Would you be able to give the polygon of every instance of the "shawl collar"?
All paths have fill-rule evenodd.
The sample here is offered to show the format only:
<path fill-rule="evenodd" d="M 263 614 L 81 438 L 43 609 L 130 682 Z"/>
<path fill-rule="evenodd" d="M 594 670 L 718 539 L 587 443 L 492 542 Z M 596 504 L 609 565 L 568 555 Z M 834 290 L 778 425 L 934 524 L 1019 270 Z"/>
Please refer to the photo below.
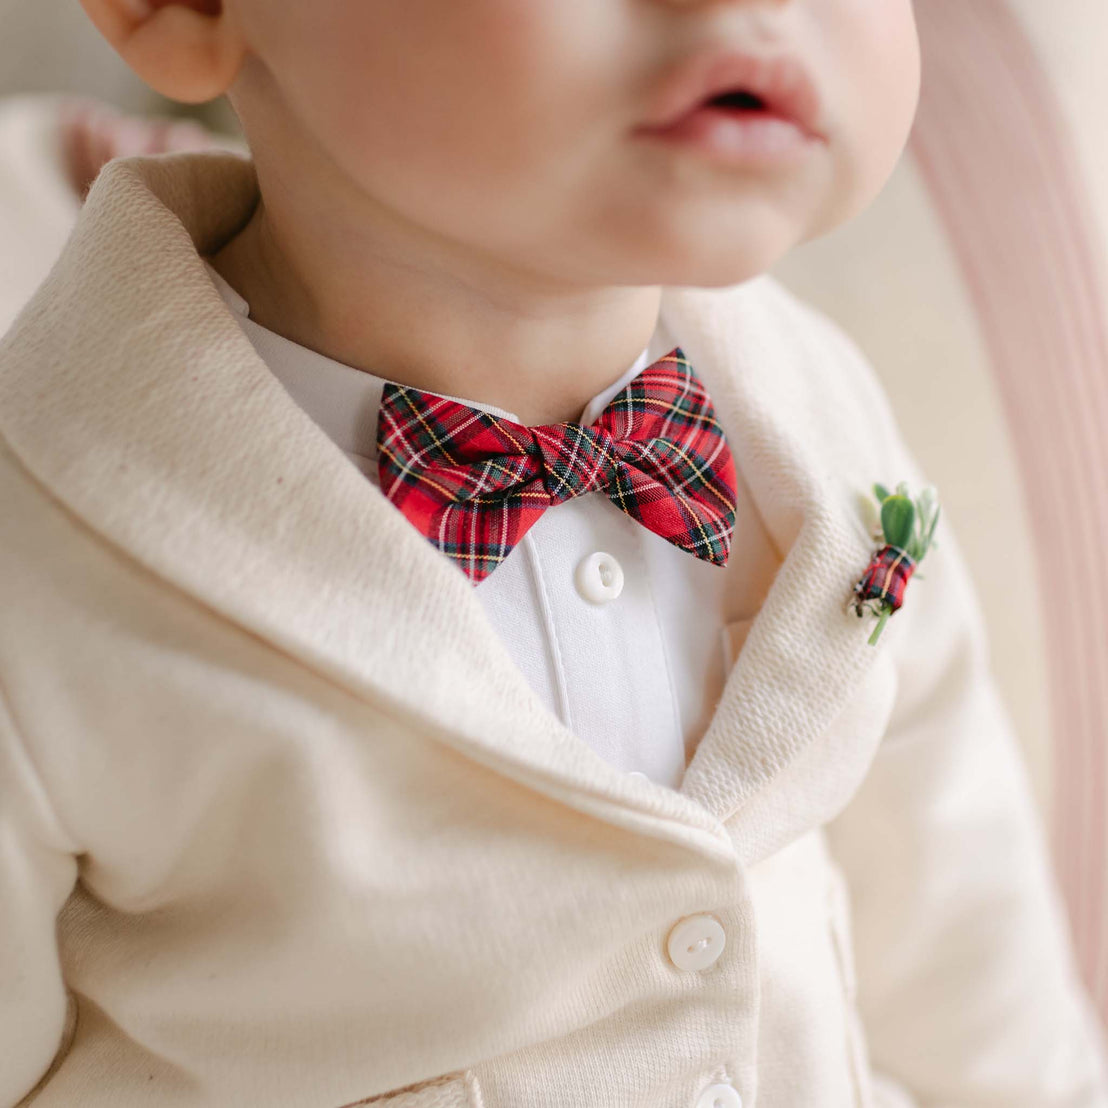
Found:
<path fill-rule="evenodd" d="M 736 463 L 779 550 L 788 552 L 727 679 L 720 703 L 677 791 L 629 777 L 602 759 L 546 709 L 513 662 L 464 576 L 425 541 L 294 402 L 255 354 L 200 262 L 247 222 L 257 198 L 252 162 L 230 153 L 193 153 L 116 161 L 103 170 L 57 265 L 0 346 L 0 432 L 27 469 L 75 514 L 140 564 L 343 687 L 518 782 L 606 821 L 731 857 L 735 850 L 722 824 L 826 729 L 885 650 L 888 628 L 875 648 L 865 642 L 872 624 L 846 611 L 851 589 L 874 548 L 856 507 L 857 478 L 836 477 L 792 400 L 770 329 L 764 305 L 783 296 L 768 276 L 726 289 L 666 288 L 661 312 L 708 387 L 728 431 Z"/>

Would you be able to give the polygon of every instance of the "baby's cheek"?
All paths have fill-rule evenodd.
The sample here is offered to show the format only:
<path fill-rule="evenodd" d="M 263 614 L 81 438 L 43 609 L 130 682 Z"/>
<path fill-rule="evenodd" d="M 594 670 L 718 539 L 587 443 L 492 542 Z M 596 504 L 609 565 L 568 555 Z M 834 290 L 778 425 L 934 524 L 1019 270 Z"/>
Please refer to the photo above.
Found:
<path fill-rule="evenodd" d="M 920 77 L 920 47 L 911 0 L 841 0 L 851 18 L 841 23 L 839 39 L 842 72 L 854 77 L 853 99 L 871 139 L 886 147 L 901 148 L 907 139 L 918 100 Z"/>
<path fill-rule="evenodd" d="M 863 210 L 878 194 L 890 177 L 906 144 L 918 102 L 920 73 L 919 44 L 910 0 L 837 0 L 828 4 L 812 3 L 824 91 L 826 97 L 834 181 L 819 229 L 828 230 Z"/>

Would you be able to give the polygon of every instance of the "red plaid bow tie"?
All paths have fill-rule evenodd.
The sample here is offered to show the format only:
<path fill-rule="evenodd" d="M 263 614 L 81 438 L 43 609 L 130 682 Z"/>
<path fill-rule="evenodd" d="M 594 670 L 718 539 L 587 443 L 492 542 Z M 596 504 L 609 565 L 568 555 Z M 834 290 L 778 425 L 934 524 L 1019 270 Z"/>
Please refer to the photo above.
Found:
<path fill-rule="evenodd" d="M 736 478 L 732 455 L 704 386 L 678 346 L 642 371 L 611 399 L 595 422 L 526 426 L 471 406 L 413 388 L 387 383 L 383 390 L 377 429 L 379 479 L 382 492 L 440 552 L 452 558 L 476 586 L 500 564 L 549 506 L 601 489 L 616 507 L 679 548 L 717 565 L 726 565 L 734 525 Z"/>

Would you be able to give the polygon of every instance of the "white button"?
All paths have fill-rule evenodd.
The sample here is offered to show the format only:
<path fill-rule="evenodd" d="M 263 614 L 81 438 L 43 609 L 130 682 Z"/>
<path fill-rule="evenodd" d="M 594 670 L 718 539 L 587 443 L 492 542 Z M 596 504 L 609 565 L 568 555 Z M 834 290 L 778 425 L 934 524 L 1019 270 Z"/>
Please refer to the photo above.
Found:
<path fill-rule="evenodd" d="M 681 920 L 672 928 L 667 941 L 667 947 L 670 958 L 677 967 L 686 970 L 700 970 L 712 965 L 717 961 L 725 945 L 725 933 L 720 923 L 713 917 L 706 915 L 694 915 Z"/>
<path fill-rule="evenodd" d="M 621 566 L 614 556 L 602 551 L 597 551 L 588 555 L 579 562 L 575 571 L 575 583 L 580 594 L 590 602 L 598 604 L 614 599 L 619 596 L 624 584 L 624 574 Z"/>
<path fill-rule="evenodd" d="M 731 1084 L 714 1084 L 703 1091 L 697 1101 L 695 1108 L 742 1108 L 742 1099 L 738 1091 Z"/>
<path fill-rule="evenodd" d="M 644 780 L 649 780 L 649 776 L 640 771 L 629 771 L 627 776 L 638 778 Z"/>

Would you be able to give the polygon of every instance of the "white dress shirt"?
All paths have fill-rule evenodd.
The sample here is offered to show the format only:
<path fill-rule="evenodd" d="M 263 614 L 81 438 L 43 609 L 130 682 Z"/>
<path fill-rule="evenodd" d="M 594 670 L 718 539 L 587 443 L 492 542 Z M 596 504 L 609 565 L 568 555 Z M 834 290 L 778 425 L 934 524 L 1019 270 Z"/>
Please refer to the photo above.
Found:
<path fill-rule="evenodd" d="M 475 588 L 486 613 L 520 670 L 554 715 L 609 763 L 676 789 L 715 708 L 727 673 L 749 620 L 727 627 L 721 611 L 725 570 L 682 550 L 619 510 L 600 489 L 549 507 L 498 567 Z M 259 325 L 250 318 L 246 300 L 209 264 L 209 273 L 259 355 L 294 400 L 372 482 L 379 486 L 376 440 L 378 414 L 385 378 L 342 364 Z M 632 365 L 586 405 L 577 422 L 594 423 L 611 398 L 649 364 L 681 344 L 660 322 L 650 341 Z M 736 543 L 753 540 L 770 545 L 740 482 L 731 557 Z M 475 399 L 435 393 L 521 423 L 516 413 Z"/>

